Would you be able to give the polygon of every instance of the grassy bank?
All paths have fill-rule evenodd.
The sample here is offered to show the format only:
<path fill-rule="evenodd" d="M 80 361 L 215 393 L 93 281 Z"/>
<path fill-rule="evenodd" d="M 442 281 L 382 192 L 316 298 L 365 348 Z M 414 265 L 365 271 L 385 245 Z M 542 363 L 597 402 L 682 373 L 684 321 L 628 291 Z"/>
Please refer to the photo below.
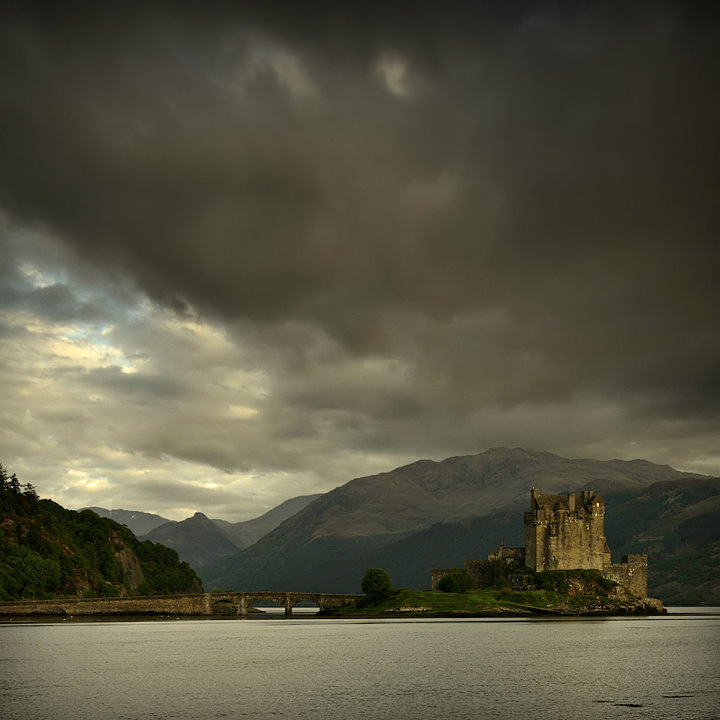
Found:
<path fill-rule="evenodd" d="M 424 591 L 407 589 L 394 590 L 385 600 L 373 603 L 365 596 L 354 605 L 332 610 L 328 614 L 346 617 L 380 617 L 397 616 L 420 617 L 441 617 L 496 616 L 653 614 L 665 611 L 659 601 L 641 600 L 628 595 L 614 592 L 614 583 L 606 581 L 593 571 L 554 571 L 533 589 L 514 590 L 506 586 L 477 588 L 461 592 Z"/>

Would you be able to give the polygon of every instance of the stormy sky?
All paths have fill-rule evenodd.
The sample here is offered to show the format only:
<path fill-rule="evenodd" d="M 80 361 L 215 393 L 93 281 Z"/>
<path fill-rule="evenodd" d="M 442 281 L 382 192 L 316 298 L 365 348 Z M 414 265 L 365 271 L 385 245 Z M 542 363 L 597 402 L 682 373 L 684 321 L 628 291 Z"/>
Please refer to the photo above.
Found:
<path fill-rule="evenodd" d="M 254 517 L 289 497 L 320 491 L 421 458 L 441 459 L 503 445 L 547 450 L 571 457 L 645 459 L 700 473 L 720 475 L 719 113 L 717 16 L 692 14 L 680 3 L 365 3 L 208 3 L 191 9 L 168 3 L 48 9 L 30 2 L 4 3 L 0 47 L 0 462 L 60 504 L 146 510 L 179 520 L 197 510 L 232 521 Z"/>

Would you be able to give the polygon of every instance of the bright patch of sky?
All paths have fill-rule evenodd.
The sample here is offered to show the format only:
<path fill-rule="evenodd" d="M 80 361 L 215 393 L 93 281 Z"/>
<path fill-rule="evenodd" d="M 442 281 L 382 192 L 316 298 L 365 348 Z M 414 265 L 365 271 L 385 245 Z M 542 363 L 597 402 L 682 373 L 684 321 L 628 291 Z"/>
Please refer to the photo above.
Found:
<path fill-rule="evenodd" d="M 231 93 L 245 96 L 253 83 L 262 82 L 263 76 L 269 73 L 286 92 L 298 102 L 316 99 L 319 95 L 319 88 L 313 80 L 306 65 L 298 55 L 267 38 L 254 33 L 239 33 L 226 41 L 219 55 L 221 59 L 220 64 L 208 72 L 211 82 Z"/>
<path fill-rule="evenodd" d="M 27 280 L 29 284 L 36 288 L 45 288 L 56 284 L 65 280 L 59 272 L 52 273 L 46 270 L 40 268 L 28 262 L 19 262 L 17 265 L 20 275 Z"/>
<path fill-rule="evenodd" d="M 397 97 L 405 99 L 411 95 L 411 86 L 408 73 L 408 64 L 403 58 L 393 55 L 386 55 L 381 58 L 376 67 L 376 72 L 380 75 L 389 91 Z"/>

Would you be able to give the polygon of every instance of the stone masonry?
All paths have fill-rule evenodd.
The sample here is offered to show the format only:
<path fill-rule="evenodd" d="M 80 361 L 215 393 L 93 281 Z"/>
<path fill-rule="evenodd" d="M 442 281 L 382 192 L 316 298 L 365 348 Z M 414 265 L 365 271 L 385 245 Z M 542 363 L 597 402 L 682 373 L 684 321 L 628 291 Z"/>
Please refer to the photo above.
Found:
<path fill-rule="evenodd" d="M 531 492 L 531 510 L 525 514 L 526 537 L 525 548 L 525 565 L 538 572 L 555 569 L 595 569 L 601 571 L 610 561 L 610 552 L 604 534 L 605 503 L 601 497 L 588 490 L 578 494 L 560 495 L 541 495 L 534 487 Z"/>

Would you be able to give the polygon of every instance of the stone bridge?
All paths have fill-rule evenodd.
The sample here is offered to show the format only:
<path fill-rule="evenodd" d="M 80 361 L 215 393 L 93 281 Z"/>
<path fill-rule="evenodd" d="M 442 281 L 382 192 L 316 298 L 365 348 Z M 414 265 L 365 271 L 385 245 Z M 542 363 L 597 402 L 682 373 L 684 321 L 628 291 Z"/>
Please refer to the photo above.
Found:
<path fill-rule="evenodd" d="M 318 606 L 320 611 L 351 604 L 362 595 L 306 592 L 257 591 L 253 592 L 220 592 L 178 595 L 113 598 L 84 599 L 72 598 L 49 600 L 28 600 L 0 603 L 0 617 L 44 615 L 84 616 L 97 615 L 175 615 L 196 616 L 227 615 L 247 617 L 251 607 L 259 602 L 270 601 L 283 607 L 287 616 L 292 615 L 292 610 L 299 602 L 308 601 Z"/>
<path fill-rule="evenodd" d="M 335 607 L 339 607 L 351 604 L 362 595 L 301 592 L 267 591 L 258 591 L 254 592 L 237 592 L 209 593 L 209 614 L 230 614 L 247 616 L 249 609 L 257 603 L 267 601 L 283 606 L 287 616 L 291 615 L 294 607 L 301 602 L 307 601 L 318 606 L 320 611 Z"/>

